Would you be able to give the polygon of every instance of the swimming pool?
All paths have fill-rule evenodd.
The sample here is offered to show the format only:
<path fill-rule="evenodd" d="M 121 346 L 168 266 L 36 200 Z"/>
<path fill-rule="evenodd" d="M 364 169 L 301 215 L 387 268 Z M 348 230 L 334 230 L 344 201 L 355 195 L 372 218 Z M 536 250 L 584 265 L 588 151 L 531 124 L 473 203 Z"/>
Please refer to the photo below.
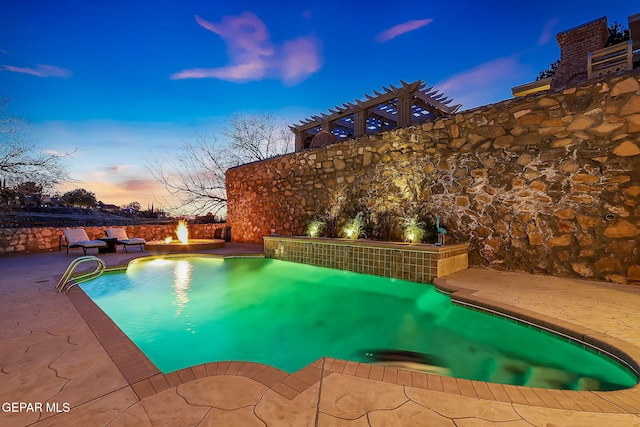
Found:
<path fill-rule="evenodd" d="M 289 372 L 293 372 L 324 356 L 368 363 L 381 355 L 428 355 L 429 362 L 445 368 L 455 377 L 509 384 L 549 388 L 609 390 L 630 387 L 638 382 L 630 370 L 601 354 L 538 329 L 455 305 L 446 297 L 428 285 L 270 259 L 252 258 L 167 257 L 139 261 L 131 264 L 125 273 L 111 273 L 80 285 L 86 292 L 164 373 L 208 362 L 231 360 L 251 361 L 270 365 Z"/>

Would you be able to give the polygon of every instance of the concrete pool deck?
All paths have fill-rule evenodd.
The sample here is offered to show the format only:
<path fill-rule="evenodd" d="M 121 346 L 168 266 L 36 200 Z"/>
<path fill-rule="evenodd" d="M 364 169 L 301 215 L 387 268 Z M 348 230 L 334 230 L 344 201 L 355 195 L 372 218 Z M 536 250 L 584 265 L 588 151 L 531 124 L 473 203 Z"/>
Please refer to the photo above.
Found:
<path fill-rule="evenodd" d="M 58 295 L 53 287 L 76 254 L 54 253 L 0 257 L 0 426 L 119 425 L 284 426 L 511 426 L 640 426 L 640 387 L 614 392 L 582 392 L 549 390 L 499 385 L 437 376 L 398 369 L 323 358 L 292 375 L 262 365 L 239 362 L 210 363 L 164 375 L 153 372 L 153 367 L 128 367 L 116 355 L 129 351 L 128 344 L 96 311 L 80 313 L 84 306 L 73 301 L 75 289 L 68 295 Z M 554 324 L 590 340 L 611 344 L 636 362 L 640 361 L 640 287 L 532 275 L 472 269 L 448 275 L 442 285 L 446 290 L 457 290 L 463 301 L 481 303 L 528 318 L 542 319 L 544 324 Z M 227 244 L 225 248 L 207 252 L 219 254 L 261 254 L 262 245 Z M 99 255 L 109 266 L 120 265 L 147 253 L 120 253 Z M 18 413 L 20 403 L 32 405 Z M 12 413 L 11 401 L 19 404 Z"/>

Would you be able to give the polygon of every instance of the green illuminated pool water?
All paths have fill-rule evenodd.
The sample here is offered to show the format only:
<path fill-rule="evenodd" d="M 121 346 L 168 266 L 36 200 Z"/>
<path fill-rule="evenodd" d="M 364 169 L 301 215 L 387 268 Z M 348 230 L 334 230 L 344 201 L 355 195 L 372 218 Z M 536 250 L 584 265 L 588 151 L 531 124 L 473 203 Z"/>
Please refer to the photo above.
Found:
<path fill-rule="evenodd" d="M 630 387 L 638 381 L 631 371 L 609 358 L 540 330 L 451 304 L 450 299 L 428 285 L 300 264 L 262 258 L 222 259 L 189 257 L 148 260 L 131 264 L 125 273 L 107 274 L 81 285 L 86 292 L 164 373 L 208 362 L 235 360 L 259 362 L 293 372 L 324 356 L 370 363 L 366 352 L 373 349 L 391 349 L 431 354 L 456 377 L 510 384 L 549 388 L 609 390 Z"/>

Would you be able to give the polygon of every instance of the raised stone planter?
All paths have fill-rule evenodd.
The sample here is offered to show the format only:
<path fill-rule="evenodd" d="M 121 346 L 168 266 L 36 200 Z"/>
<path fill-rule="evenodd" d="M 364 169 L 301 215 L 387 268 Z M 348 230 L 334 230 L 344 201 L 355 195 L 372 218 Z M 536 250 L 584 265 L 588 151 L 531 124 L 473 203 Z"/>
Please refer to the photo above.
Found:
<path fill-rule="evenodd" d="M 301 236 L 264 236 L 264 245 L 265 257 L 380 276 L 402 279 L 422 283 L 429 283 L 436 277 L 441 277 L 468 267 L 468 244 L 459 244 L 440 246 L 425 244 L 409 244 L 405 243 L 323 238 L 313 238 Z"/>

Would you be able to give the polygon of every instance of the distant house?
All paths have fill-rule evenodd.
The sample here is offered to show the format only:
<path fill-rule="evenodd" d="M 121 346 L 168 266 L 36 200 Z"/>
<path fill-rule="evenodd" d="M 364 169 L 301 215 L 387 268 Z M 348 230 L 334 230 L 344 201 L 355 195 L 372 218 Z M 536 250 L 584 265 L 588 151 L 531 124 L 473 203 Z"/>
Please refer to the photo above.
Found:
<path fill-rule="evenodd" d="M 98 209 L 107 212 L 118 212 L 121 210 L 119 206 L 111 204 L 106 204 L 100 201 L 98 203 Z"/>
<path fill-rule="evenodd" d="M 59 207 L 64 204 L 63 203 L 58 197 L 52 197 L 48 195 L 44 195 L 41 200 L 41 206 L 46 207 Z"/>
<path fill-rule="evenodd" d="M 29 209 L 34 208 L 38 208 L 40 205 L 40 199 L 39 197 L 35 195 L 28 194 L 24 196 L 24 200 L 22 206 L 23 207 Z"/>

